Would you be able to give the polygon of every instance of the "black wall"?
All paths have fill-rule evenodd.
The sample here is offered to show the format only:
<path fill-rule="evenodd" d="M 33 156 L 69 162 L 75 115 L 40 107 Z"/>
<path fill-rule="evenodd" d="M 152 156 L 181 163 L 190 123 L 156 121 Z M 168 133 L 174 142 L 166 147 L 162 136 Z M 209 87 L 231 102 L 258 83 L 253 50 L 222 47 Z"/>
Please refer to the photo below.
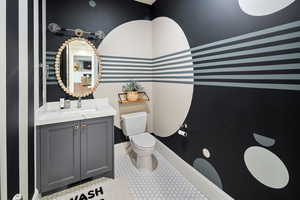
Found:
<path fill-rule="evenodd" d="M 297 182 L 296 178 L 299 174 L 297 166 L 297 139 L 300 104 L 300 91 L 262 89 L 206 86 L 194 86 L 194 93 L 191 107 L 186 120 L 189 135 L 186 139 L 176 134 L 169 137 L 159 139 L 191 165 L 195 159 L 203 157 L 201 152 L 203 148 L 208 148 L 213 155 L 208 160 L 217 170 L 222 180 L 224 191 L 236 199 L 247 200 L 260 200 L 292 199 L 296 193 Z M 192 0 L 188 1 L 180 0 L 162 0 L 155 3 L 152 11 L 153 17 L 164 16 L 174 19 L 181 27 L 185 33 L 191 47 L 209 43 L 279 25 L 300 20 L 300 2 L 295 2 L 288 7 L 276 13 L 267 16 L 257 17 L 248 15 L 241 10 L 237 0 L 220 1 L 216 0 Z M 268 149 L 277 155 L 287 166 L 290 176 L 290 183 L 284 189 L 271 189 L 254 179 L 247 169 L 244 160 L 244 151 L 251 146 L 259 146 L 252 136 L 254 132 L 276 139 L 276 144 Z M 272 73 L 290 73 L 299 74 L 300 70 L 286 70 Z M 299 84 L 299 81 L 291 81 L 283 80 L 276 83 L 286 83 Z M 286 53 L 300 52 L 298 48 Z"/>
<path fill-rule="evenodd" d="M 65 28 L 71 28 L 73 29 L 78 28 L 89 31 L 96 31 L 101 30 L 108 34 L 113 29 L 119 25 L 132 20 L 151 19 L 150 6 L 136 2 L 132 0 L 106 0 L 96 1 L 97 5 L 95 8 L 90 7 L 87 1 L 82 1 L 66 0 L 62 1 L 56 0 L 47 0 L 47 6 L 46 10 L 47 16 L 47 25 L 50 23 L 56 23 Z M 55 101 L 59 101 L 59 98 L 67 98 L 72 99 L 70 96 L 66 95 L 64 91 L 57 85 L 47 85 L 47 102 Z M 59 36 L 47 31 L 47 51 L 57 51 L 63 41 L 71 37 Z M 95 42 L 97 46 L 99 42 Z M 92 98 L 91 94 L 88 98 Z"/>
<path fill-rule="evenodd" d="M 6 33 L 7 37 L 6 58 L 6 68 L 7 72 L 6 77 L 6 86 L 7 92 L 6 96 L 7 104 L 7 114 L 6 118 L 7 122 L 7 163 L 7 188 L 8 198 L 12 199 L 13 195 L 19 192 L 19 130 L 19 77 L 19 43 L 18 36 L 19 32 L 18 15 L 18 0 L 8 0 L 7 3 L 7 22 Z"/>
<path fill-rule="evenodd" d="M 38 0 L 38 12 L 39 32 L 39 36 L 38 40 L 39 44 L 39 64 L 43 63 L 43 0 Z M 43 104 L 43 84 L 39 84 L 39 106 L 42 106 Z M 43 69 L 40 64 L 39 71 L 39 83 L 43 83 Z"/>
<path fill-rule="evenodd" d="M 34 88 L 40 86 L 34 86 L 34 14 L 33 12 L 34 8 L 34 4 L 33 0 L 29 0 L 28 3 L 28 191 L 29 199 L 32 199 L 34 193 L 35 187 L 34 189 L 35 183 L 35 178 L 34 173 L 35 175 L 34 154 L 34 103 L 35 105 L 34 96 Z"/>

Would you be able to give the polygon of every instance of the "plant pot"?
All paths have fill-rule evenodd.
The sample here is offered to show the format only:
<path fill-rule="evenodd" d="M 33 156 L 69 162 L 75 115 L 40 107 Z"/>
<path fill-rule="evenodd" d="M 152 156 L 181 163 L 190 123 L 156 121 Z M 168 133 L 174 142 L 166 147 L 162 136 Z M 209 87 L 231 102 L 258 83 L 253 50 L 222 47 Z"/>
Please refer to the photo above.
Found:
<path fill-rule="evenodd" d="M 132 92 L 127 92 L 127 100 L 131 102 L 139 100 L 138 99 L 139 95 L 137 91 L 130 91 Z"/>

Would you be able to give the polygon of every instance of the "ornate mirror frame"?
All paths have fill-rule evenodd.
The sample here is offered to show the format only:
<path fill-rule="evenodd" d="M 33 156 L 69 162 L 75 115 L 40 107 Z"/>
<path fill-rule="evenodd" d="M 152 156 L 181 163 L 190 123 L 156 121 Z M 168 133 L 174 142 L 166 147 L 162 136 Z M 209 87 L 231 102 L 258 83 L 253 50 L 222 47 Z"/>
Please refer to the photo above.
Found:
<path fill-rule="evenodd" d="M 55 62 L 55 72 L 58 83 L 63 90 L 68 94 L 74 97 L 78 97 L 77 98 L 81 97 L 85 97 L 93 93 L 99 85 L 100 84 L 102 67 L 101 62 L 100 55 L 97 50 L 95 46 L 88 40 L 84 38 L 78 37 L 73 37 L 73 38 L 66 40 L 60 47 L 56 55 Z M 60 64 L 61 56 L 63 51 L 66 47 L 67 45 L 76 40 L 79 40 L 84 41 L 93 48 L 94 52 L 94 54 L 96 57 L 98 61 L 98 77 L 96 78 L 96 82 L 94 87 L 89 90 L 91 91 L 83 93 L 79 95 L 77 95 L 70 91 L 68 87 L 66 87 L 62 80 L 60 75 L 60 71 L 61 63 Z"/>

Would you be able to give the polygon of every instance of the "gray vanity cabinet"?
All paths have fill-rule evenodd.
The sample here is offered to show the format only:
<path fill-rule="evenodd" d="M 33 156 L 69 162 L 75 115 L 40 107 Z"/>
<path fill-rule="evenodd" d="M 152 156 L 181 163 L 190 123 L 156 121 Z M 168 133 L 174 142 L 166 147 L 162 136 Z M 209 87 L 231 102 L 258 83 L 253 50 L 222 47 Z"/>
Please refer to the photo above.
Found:
<path fill-rule="evenodd" d="M 81 134 L 81 176 L 83 179 L 92 177 L 111 171 L 113 163 L 113 144 L 114 142 L 112 137 L 113 133 L 112 122 L 110 118 L 99 118 L 95 119 L 87 120 L 81 122 L 82 131 Z"/>
<path fill-rule="evenodd" d="M 58 124 L 43 126 L 40 133 L 41 139 L 41 145 L 40 143 L 41 151 L 41 188 L 43 192 L 67 185 L 80 180 L 80 137 L 79 122 L 68 122 Z"/>
<path fill-rule="evenodd" d="M 113 123 L 113 117 L 105 117 L 101 118 L 98 118 L 86 120 L 47 125 L 39 126 L 38 128 L 37 141 L 37 168 L 38 180 L 37 184 L 40 192 L 43 193 L 63 187 L 87 178 L 105 176 L 113 178 L 114 174 L 113 163 L 113 146 L 114 142 Z"/>

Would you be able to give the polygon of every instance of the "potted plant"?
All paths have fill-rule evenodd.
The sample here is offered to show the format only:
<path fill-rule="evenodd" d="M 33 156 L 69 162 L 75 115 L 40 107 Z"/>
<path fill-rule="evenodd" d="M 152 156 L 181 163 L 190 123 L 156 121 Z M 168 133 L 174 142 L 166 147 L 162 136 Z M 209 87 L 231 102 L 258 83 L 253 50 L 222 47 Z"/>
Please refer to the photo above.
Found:
<path fill-rule="evenodd" d="M 130 81 L 130 82 L 122 86 L 122 90 L 127 94 L 127 100 L 130 101 L 137 101 L 139 96 L 138 92 L 139 92 L 143 90 L 143 88 L 140 84 L 133 80 Z"/>

